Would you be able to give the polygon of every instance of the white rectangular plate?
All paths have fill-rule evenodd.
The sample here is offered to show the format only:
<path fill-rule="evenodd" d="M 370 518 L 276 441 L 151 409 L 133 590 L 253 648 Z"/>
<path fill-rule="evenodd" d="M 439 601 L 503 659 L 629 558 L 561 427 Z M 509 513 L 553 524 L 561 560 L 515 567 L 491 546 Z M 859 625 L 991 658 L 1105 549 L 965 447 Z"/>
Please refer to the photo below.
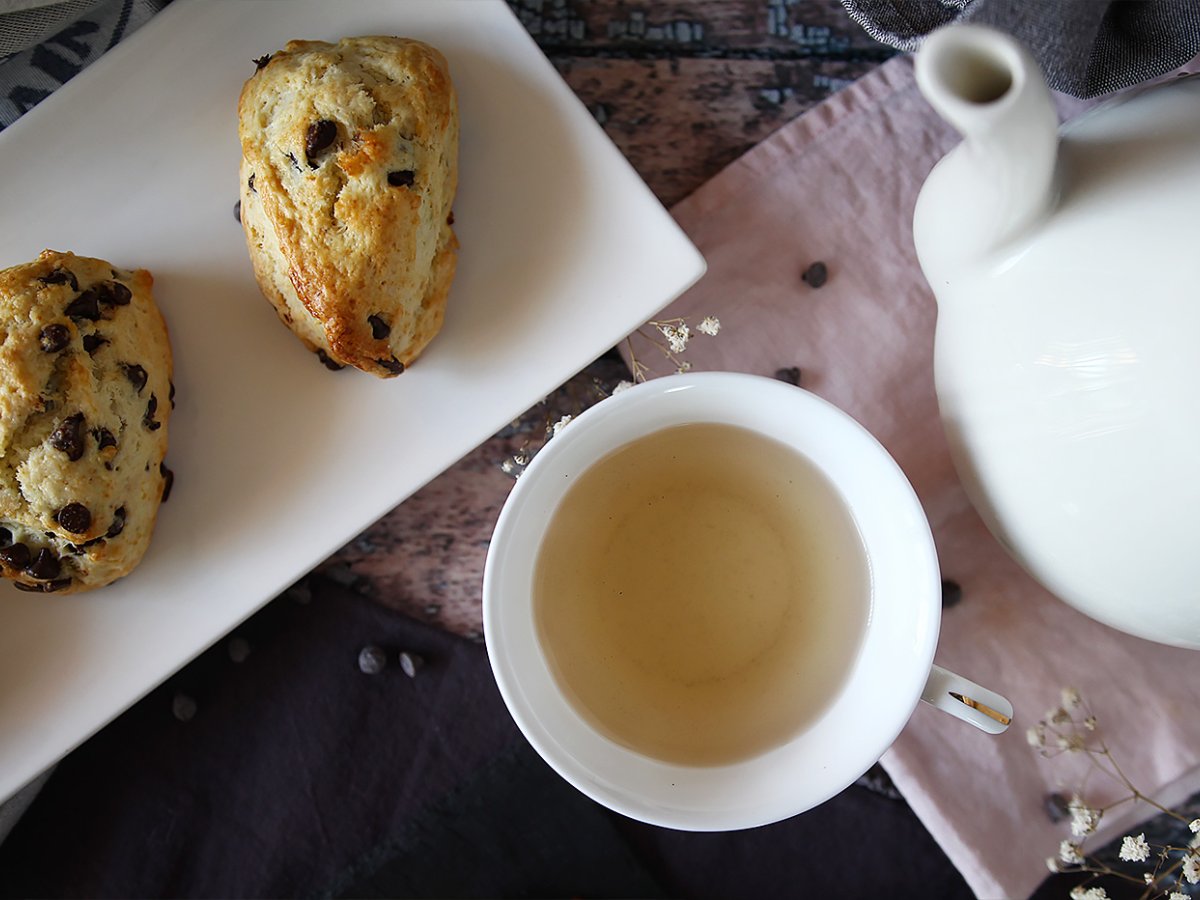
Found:
<path fill-rule="evenodd" d="M 501 0 L 387 0 L 262 2 L 178 0 L 147 25 L 0 135 L 4 203 L 0 208 L 0 268 L 30 260 L 45 247 L 108 259 L 119 266 L 149 268 L 173 340 L 177 397 L 167 461 L 177 477 L 147 556 L 134 574 L 101 591 L 72 597 L 21 594 L 6 584 L 0 591 L 0 799 L 10 795 L 357 533 L 635 328 L 702 275 L 704 261 L 550 65 Z M 238 193 L 237 97 L 257 58 L 292 40 L 380 33 L 417 37 L 441 49 L 449 60 L 462 111 L 460 187 L 454 213 L 462 250 L 443 331 L 411 370 L 386 383 L 353 370 L 329 372 L 285 329 L 257 290 L 233 209 Z"/>

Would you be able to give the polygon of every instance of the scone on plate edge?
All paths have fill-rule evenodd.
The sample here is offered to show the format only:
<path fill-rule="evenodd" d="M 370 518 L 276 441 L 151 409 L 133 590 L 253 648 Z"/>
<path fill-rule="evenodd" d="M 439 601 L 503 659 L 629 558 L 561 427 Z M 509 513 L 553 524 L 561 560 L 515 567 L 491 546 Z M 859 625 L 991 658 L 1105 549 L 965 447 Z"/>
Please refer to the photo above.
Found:
<path fill-rule="evenodd" d="M 394 377 L 412 363 L 441 328 L 458 249 L 450 213 L 457 186 L 458 104 L 446 61 L 439 51 L 417 40 L 370 35 L 337 42 L 289 41 L 284 50 L 256 61 L 258 69 L 242 88 L 238 110 L 241 147 L 241 218 L 257 283 L 284 323 L 331 368 L 349 365 L 381 377 Z"/>
<path fill-rule="evenodd" d="M 153 299 L 149 271 L 117 269 L 105 261 L 46 250 L 33 262 L 0 271 L 0 571 L 20 588 L 31 591 L 71 593 L 105 585 L 130 572 L 140 561 L 149 545 L 158 509 L 173 478 L 163 464 L 168 442 L 168 424 L 173 405 L 172 358 L 166 325 Z"/>

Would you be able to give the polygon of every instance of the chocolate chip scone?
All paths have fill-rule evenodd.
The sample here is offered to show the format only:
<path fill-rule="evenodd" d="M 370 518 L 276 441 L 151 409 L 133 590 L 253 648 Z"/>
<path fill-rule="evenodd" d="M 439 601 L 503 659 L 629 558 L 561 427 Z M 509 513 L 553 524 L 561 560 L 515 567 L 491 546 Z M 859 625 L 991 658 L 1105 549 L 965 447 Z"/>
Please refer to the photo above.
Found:
<path fill-rule="evenodd" d="M 451 224 L 451 208 L 457 185 L 458 114 L 456 97 L 445 58 L 439 51 L 417 40 L 370 35 L 337 42 L 291 41 L 282 51 L 256 61 L 258 69 L 245 84 L 239 100 L 239 132 L 243 156 L 241 166 L 241 218 L 258 285 L 285 324 L 332 369 L 348 364 L 381 377 L 396 376 L 412 363 L 441 328 L 458 246 Z"/>
<path fill-rule="evenodd" d="M 106 261 L 46 250 L 33 262 L 0 272 L 0 570 L 24 590 L 69 593 L 103 586 L 132 571 L 147 549 L 160 503 L 169 489 L 172 474 L 163 466 L 173 397 L 171 353 L 166 325 L 152 297 L 150 272 L 115 269 Z"/>

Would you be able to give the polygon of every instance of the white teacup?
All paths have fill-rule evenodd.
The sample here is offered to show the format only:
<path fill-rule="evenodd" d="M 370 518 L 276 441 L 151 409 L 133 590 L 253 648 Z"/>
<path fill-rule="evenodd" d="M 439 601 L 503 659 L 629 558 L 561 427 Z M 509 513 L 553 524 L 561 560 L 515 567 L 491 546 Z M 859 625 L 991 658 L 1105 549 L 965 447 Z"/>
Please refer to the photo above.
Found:
<path fill-rule="evenodd" d="M 994 735 L 1006 729 L 1013 709 L 1005 698 L 932 664 L 941 616 L 941 577 L 932 536 L 920 503 L 902 471 L 881 445 L 851 417 L 811 393 L 771 379 L 731 373 L 698 373 L 670 376 L 636 386 L 599 403 L 575 419 L 538 453 L 514 488 L 497 522 L 484 572 L 483 607 L 487 650 L 500 691 L 519 728 L 547 763 L 580 791 L 617 812 L 651 824 L 693 831 L 737 830 L 781 820 L 816 806 L 845 788 L 874 764 L 896 738 L 922 699 Z M 667 427 L 698 423 L 728 424 L 756 432 L 792 448 L 817 467 L 841 497 L 858 530 L 869 571 L 869 607 L 846 677 L 833 689 L 820 712 L 783 744 L 729 764 L 675 764 L 638 752 L 604 734 L 579 712 L 557 678 L 535 620 L 534 581 L 539 551 L 559 503 L 581 474 L 619 448 Z"/>

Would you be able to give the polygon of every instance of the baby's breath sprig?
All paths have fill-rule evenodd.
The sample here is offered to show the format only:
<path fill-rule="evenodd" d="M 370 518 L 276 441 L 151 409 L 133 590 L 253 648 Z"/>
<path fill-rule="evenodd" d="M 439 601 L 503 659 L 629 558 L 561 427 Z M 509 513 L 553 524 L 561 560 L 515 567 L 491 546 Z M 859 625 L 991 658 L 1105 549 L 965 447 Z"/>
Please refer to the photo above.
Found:
<path fill-rule="evenodd" d="M 675 369 L 676 373 L 683 373 L 691 370 L 691 363 L 681 358 L 695 334 L 714 337 L 720 333 L 721 322 L 716 316 L 705 316 L 695 327 L 694 333 L 684 317 L 649 321 L 635 332 L 659 350 Z M 646 380 L 650 367 L 636 357 L 631 335 L 625 339 L 633 380 L 636 384 Z"/>
<path fill-rule="evenodd" d="M 531 461 L 535 453 L 548 441 L 559 434 L 574 418 L 574 414 L 565 414 L 555 419 L 545 419 L 544 434 L 537 440 L 530 438 L 525 439 L 514 453 L 503 460 L 500 465 L 501 470 L 514 478 L 519 478 Z"/>
<path fill-rule="evenodd" d="M 1028 742 L 1043 757 L 1052 758 L 1065 754 L 1083 754 L 1089 765 L 1080 787 L 1066 804 L 1070 817 L 1071 838 L 1061 841 L 1056 855 L 1046 858 L 1049 871 L 1084 873 L 1091 876 L 1071 890 L 1071 900 L 1109 900 L 1105 887 L 1092 883 L 1103 875 L 1142 887 L 1140 899 L 1191 900 L 1188 886 L 1200 883 L 1200 818 L 1191 818 L 1160 803 L 1137 788 L 1121 768 L 1100 732 L 1098 720 L 1077 689 L 1067 687 L 1062 690 L 1060 703 L 1026 732 Z M 1167 816 L 1187 825 L 1193 836 L 1186 847 L 1148 840 L 1144 832 L 1124 836 L 1117 857 L 1119 863 L 1140 864 L 1143 868 L 1135 874 L 1112 865 L 1096 854 L 1085 853 L 1084 844 L 1097 830 L 1106 812 L 1124 804 L 1141 801 Z M 1099 774 L 1119 785 L 1124 790 L 1117 799 L 1102 806 L 1088 804 L 1081 797 L 1091 774 Z"/>
<path fill-rule="evenodd" d="M 626 341 L 631 379 L 620 379 L 609 389 L 600 378 L 582 373 L 558 390 L 551 404 L 548 397 L 534 408 L 542 412 L 542 426 L 529 425 L 530 412 L 512 423 L 506 431 L 531 435 L 523 440 L 512 454 L 499 463 L 501 470 L 514 478 L 520 477 L 538 450 L 567 427 L 574 417 L 598 400 L 617 394 L 647 379 L 649 367 L 636 357 L 630 337 Z M 720 331 L 722 325 L 716 316 L 706 316 L 692 328 L 684 317 L 649 321 L 635 332 L 660 350 L 680 374 L 689 371 L 692 365 L 681 358 L 695 334 L 714 338 Z M 562 415 L 562 409 L 574 410 Z"/>

